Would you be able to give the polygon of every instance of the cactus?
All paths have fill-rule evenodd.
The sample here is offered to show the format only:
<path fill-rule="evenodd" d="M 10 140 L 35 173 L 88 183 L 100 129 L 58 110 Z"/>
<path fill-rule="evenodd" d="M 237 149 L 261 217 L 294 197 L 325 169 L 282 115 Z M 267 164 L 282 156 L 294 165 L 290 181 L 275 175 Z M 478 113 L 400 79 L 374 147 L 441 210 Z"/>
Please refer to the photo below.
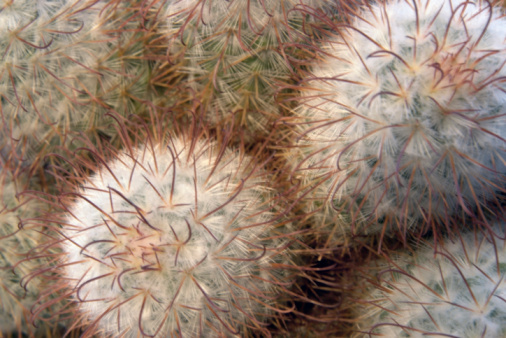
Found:
<path fill-rule="evenodd" d="M 228 123 L 244 129 L 247 140 L 257 139 L 259 134 L 264 136 L 270 132 L 269 124 L 281 116 L 280 105 L 276 103 L 275 97 L 279 90 L 290 83 L 292 68 L 289 61 L 288 49 L 283 44 L 302 44 L 305 36 L 303 29 L 306 20 L 310 20 L 309 7 L 320 7 L 327 4 L 325 0 L 292 0 L 214 1 L 182 0 L 169 3 L 166 12 L 168 19 L 167 29 L 170 40 L 168 53 L 174 61 L 183 56 L 184 60 L 181 71 L 187 74 L 190 87 L 194 92 L 198 93 L 197 98 L 204 107 L 205 117 L 210 126 L 221 127 Z"/>
<path fill-rule="evenodd" d="M 364 282 L 363 276 L 355 285 L 366 285 L 366 293 L 353 300 L 356 322 L 356 336 L 419 337 L 424 337 L 428 335 L 466 338 L 477 337 L 504 337 L 506 333 L 506 261 L 505 222 L 498 222 L 492 229 L 496 236 L 502 236 L 503 240 L 498 240 L 489 233 L 464 233 L 454 243 L 447 238 L 442 246 L 436 250 L 430 244 L 419 248 L 410 254 L 390 254 L 389 263 L 384 260 L 377 263 L 378 273 Z"/>
<path fill-rule="evenodd" d="M 431 228 L 437 232 L 451 228 L 457 216 L 467 215 L 479 222 L 485 221 L 487 213 L 502 214 L 504 197 L 506 135 L 504 105 L 506 98 L 505 66 L 506 46 L 505 19 L 498 8 L 485 1 L 446 0 L 441 2 L 423 0 L 407 1 L 391 1 L 369 4 L 349 26 L 340 27 L 340 35 L 322 48 L 326 55 L 321 65 L 315 67 L 305 81 L 307 89 L 297 113 L 304 122 L 296 129 L 297 147 L 286 154 L 294 175 L 307 188 L 306 211 L 315 212 L 316 221 L 322 228 L 330 226 L 336 229 L 324 231 L 338 235 L 332 243 L 344 242 L 346 236 L 378 234 L 399 234 L 404 241 L 407 234 L 420 234 Z"/>
<path fill-rule="evenodd" d="M 143 46 L 142 37 L 139 33 L 139 14 L 133 8 L 135 1 L 77 1 L 17 0 L 13 1 L 2 1 L 0 7 L 0 112 L 4 128 L 0 131 L 2 139 L 10 139 L 10 151 L 20 157 L 25 155 L 30 165 L 47 154 L 58 150 L 60 146 L 71 147 L 70 138 L 82 131 L 98 139 L 111 138 L 109 125 L 112 120 L 104 115 L 111 109 L 128 114 L 136 113 L 139 109 L 141 99 L 147 96 L 148 61 L 143 60 Z M 20 149 L 26 149 L 26 154 L 20 154 Z"/>
<path fill-rule="evenodd" d="M 350 336 L 350 327 L 356 336 L 506 336 L 504 219 L 506 164 L 505 148 L 506 44 L 504 1 L 500 0 L 68 0 L 0 0 L 0 336 L 60 336 L 63 325 L 67 335 L 140 337 L 307 336 Z M 391 250 L 415 239 L 422 243 L 432 234 L 435 242 L 405 253 Z M 377 253 L 385 259 L 374 265 L 362 265 Z M 380 253 L 369 250 L 379 242 Z M 255 161 L 270 158 L 261 166 Z"/>
<path fill-rule="evenodd" d="M 212 143 L 179 137 L 162 144 L 139 146 L 123 153 L 110 161 L 85 182 L 75 196 L 63 225 L 63 251 L 62 280 L 69 280 L 70 293 L 80 309 L 82 325 L 88 325 L 84 335 L 96 332 L 114 335 L 122 334 L 127 337 L 142 335 L 159 336 L 203 336 L 208 337 L 238 334 L 248 329 L 263 329 L 262 324 L 276 308 L 274 302 L 286 281 L 290 254 L 287 241 L 280 228 L 273 226 L 271 211 L 274 205 L 263 182 L 264 174 L 252 165 L 250 158 Z"/>
<path fill-rule="evenodd" d="M 33 252 L 42 242 L 42 236 L 37 225 L 33 224 L 33 220 L 44 207 L 40 202 L 23 194 L 23 190 L 27 182 L 25 175 L 14 167 L 11 161 L 1 161 L 0 166 L 0 336 L 18 333 L 33 334 L 47 332 L 48 326 L 40 324 L 37 331 L 31 324 L 31 316 L 30 311 L 44 287 L 41 278 L 34 278 L 29 285 L 22 283 L 24 278 L 48 262 L 45 256 L 36 257 Z M 48 317 L 50 313 L 46 312 L 41 314 L 41 318 Z"/>

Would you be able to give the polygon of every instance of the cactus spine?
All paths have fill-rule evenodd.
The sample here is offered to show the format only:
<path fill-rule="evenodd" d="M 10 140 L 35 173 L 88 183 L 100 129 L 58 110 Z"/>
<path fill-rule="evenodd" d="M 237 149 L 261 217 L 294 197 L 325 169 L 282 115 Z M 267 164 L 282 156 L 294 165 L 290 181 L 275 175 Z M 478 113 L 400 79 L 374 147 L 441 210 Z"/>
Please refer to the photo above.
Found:
<path fill-rule="evenodd" d="M 251 166 L 251 159 L 235 152 L 218 148 L 216 144 L 173 137 L 165 146 L 142 146 L 111 161 L 87 181 L 78 192 L 65 222 L 63 250 L 67 256 L 64 275 L 70 282 L 71 292 L 89 326 L 87 333 L 98 331 L 109 334 L 169 336 L 174 335 L 207 337 L 238 334 L 249 328 L 261 329 L 261 324 L 270 314 L 286 274 L 281 264 L 288 264 L 287 243 L 273 226 L 269 216 L 272 205 L 267 189 L 262 184 L 262 174 Z"/>
<path fill-rule="evenodd" d="M 113 120 L 104 117 L 109 109 L 128 114 L 139 112 L 139 99 L 145 97 L 147 90 L 148 64 L 142 57 L 142 42 L 139 36 L 135 12 L 128 6 L 133 6 L 134 1 L 70 1 L 66 0 L 48 1 L 15 0 L 2 2 L 0 6 L 0 109 L 3 125 L 0 131 L 2 139 L 9 139 L 11 152 L 20 157 L 20 149 L 26 150 L 27 160 L 31 163 L 49 153 L 57 151 L 59 146 L 70 147 L 71 137 L 82 131 L 95 138 L 112 137 L 108 125 Z"/>
<path fill-rule="evenodd" d="M 5 161 L 1 160 L 0 165 L 0 336 L 22 333 L 32 335 L 38 332 L 42 333 L 48 326 L 39 323 L 38 331 L 31 326 L 31 309 L 35 304 L 40 293 L 44 288 L 41 278 L 33 278 L 27 286 L 23 279 L 48 262 L 45 256 L 35 256 L 35 250 L 42 242 L 42 235 L 38 225 L 34 223 L 34 219 L 38 216 L 45 206 L 36 200 L 23 194 L 27 181 L 26 173 L 19 170 L 11 160 Z M 50 313 L 46 312 L 41 314 L 41 318 L 48 317 Z"/>
<path fill-rule="evenodd" d="M 191 89 L 198 94 L 196 98 L 203 105 L 206 119 L 212 127 L 221 127 L 228 123 L 244 129 L 248 141 L 257 138 L 259 133 L 264 136 L 269 132 L 269 125 L 281 116 L 280 105 L 276 103 L 275 97 L 280 88 L 290 83 L 291 66 L 283 45 L 302 43 L 304 34 L 302 28 L 308 16 L 301 11 L 311 6 L 316 7 L 324 5 L 326 0 L 286 0 L 222 1 L 179 0 L 171 2 L 167 7 L 168 24 L 167 30 L 171 40 L 168 51 L 172 58 L 184 57 L 182 72 L 187 74 Z"/>
<path fill-rule="evenodd" d="M 506 246 L 504 240 L 498 240 L 489 235 L 471 233 L 463 233 L 455 243 L 447 239 L 441 247 L 436 250 L 430 245 L 416 249 L 412 254 L 391 254 L 390 264 L 384 261 L 377 264 L 378 273 L 366 282 L 363 280 L 355 285 L 367 285 L 368 291 L 355 301 L 355 311 L 357 336 L 424 337 L 428 334 L 466 338 L 477 337 L 504 337 L 506 333 Z M 504 238 L 505 226 L 504 222 L 498 222 L 492 229 L 496 236 Z"/>
<path fill-rule="evenodd" d="M 354 229 L 340 230 L 342 235 L 389 234 L 399 233 L 405 240 L 407 232 L 421 234 L 429 228 L 451 227 L 456 217 L 465 214 L 483 222 L 487 211 L 500 215 L 504 199 L 501 194 L 506 173 L 504 158 L 506 146 L 505 119 L 503 109 L 506 98 L 506 69 L 504 62 L 506 51 L 505 19 L 498 8 L 485 1 L 444 0 L 440 2 L 423 0 L 409 1 L 392 1 L 370 4 L 351 24 L 340 31 L 340 35 L 323 48 L 327 56 L 322 64 L 314 68 L 306 81 L 308 88 L 297 113 L 305 123 L 297 130 L 298 150 L 289 154 L 294 174 L 313 190 L 308 206 L 309 210 L 322 208 L 334 223 L 336 215 L 343 215 L 355 225 Z"/>

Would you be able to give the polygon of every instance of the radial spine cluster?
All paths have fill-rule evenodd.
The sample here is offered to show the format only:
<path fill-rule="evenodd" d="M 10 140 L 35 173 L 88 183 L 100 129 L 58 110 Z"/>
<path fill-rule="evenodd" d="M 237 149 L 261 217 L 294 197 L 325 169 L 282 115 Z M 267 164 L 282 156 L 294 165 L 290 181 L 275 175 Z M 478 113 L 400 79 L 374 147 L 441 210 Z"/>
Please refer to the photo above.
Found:
<path fill-rule="evenodd" d="M 357 302 L 356 313 L 358 319 L 356 330 L 360 332 L 357 336 L 418 337 L 425 337 L 429 334 L 464 338 L 483 337 L 499 338 L 506 335 L 506 246 L 504 240 L 493 239 L 488 235 L 467 233 L 455 242 L 447 241 L 436 252 L 432 246 L 420 248 L 411 255 L 392 255 L 392 263 L 382 262 L 378 265 L 381 272 L 374 278 L 370 279 L 369 292 Z M 492 228 L 497 236 L 505 236 L 505 222 L 499 222 Z"/>
<path fill-rule="evenodd" d="M 213 126 L 221 126 L 228 122 L 241 127 L 252 134 L 268 130 L 269 123 L 281 116 L 280 108 L 275 99 L 280 87 L 289 83 L 291 67 L 283 45 L 302 43 L 304 33 L 302 28 L 306 19 L 308 8 L 318 8 L 326 4 L 327 0 L 262 0 L 244 1 L 240 0 L 224 1 L 176 0 L 167 5 L 168 35 L 172 37 L 168 52 L 175 58 L 181 52 L 184 58 L 184 67 L 182 71 L 187 73 L 190 85 L 205 108 L 207 121 Z"/>
<path fill-rule="evenodd" d="M 464 214 L 483 220 L 484 210 L 502 208 L 505 176 L 506 122 L 504 107 L 506 100 L 506 36 L 504 15 L 487 1 L 446 0 L 442 1 L 402 0 L 371 4 L 348 26 L 343 27 L 338 37 L 324 47 L 325 55 L 323 63 L 313 68 L 312 75 L 304 80 L 308 88 L 298 111 L 299 116 L 305 121 L 297 131 L 298 149 L 289 153 L 294 172 L 313 192 L 309 208 L 315 208 L 314 200 L 324 203 L 331 213 L 346 214 L 357 226 L 362 225 L 361 234 L 400 232 L 404 237 L 407 231 L 419 231 L 430 226 L 453 223 L 455 215 Z"/>
<path fill-rule="evenodd" d="M 289 263 L 284 236 L 276 236 L 270 217 L 271 204 L 266 187 L 262 186 L 262 175 L 254 169 L 249 158 L 229 150 L 224 151 L 215 144 L 201 141 L 190 142 L 181 138 L 173 138 L 166 146 L 142 147 L 111 161 L 84 184 L 70 210 L 70 214 L 65 225 L 63 249 L 68 256 L 64 276 L 72 281 L 70 287 L 80 310 L 94 329 L 114 335 L 121 333 L 128 337 L 135 337 L 139 334 L 161 336 L 202 336 L 209 337 L 238 334 L 248 327 L 258 329 L 271 311 L 273 301 L 280 291 L 276 285 L 283 280 L 285 273 L 274 265 Z"/>
<path fill-rule="evenodd" d="M 40 283 L 40 278 L 34 278 L 28 286 L 22 282 L 46 260 L 30 258 L 26 256 L 41 243 L 42 234 L 29 223 L 38 215 L 43 206 L 34 199 L 21 194 L 26 184 L 26 178 L 17 173 L 11 162 L 0 161 L 0 337 L 3 333 L 9 334 L 15 331 L 34 334 L 35 330 L 30 324 L 30 311 L 43 287 Z"/>
<path fill-rule="evenodd" d="M 23 0 L 9 1 L 0 1 L 0 114 L 2 119 L 1 136 L 3 140 L 8 140 L 13 151 L 27 155 L 30 162 L 56 150 L 63 145 L 69 146 L 71 137 L 82 131 L 97 138 L 108 134 L 111 120 L 104 116 L 110 108 L 121 113 L 134 113 L 138 107 L 137 99 L 146 93 L 147 62 L 142 61 L 142 44 L 136 31 L 138 25 L 130 8 L 136 1 L 123 1 L 119 4 L 114 1 Z"/>

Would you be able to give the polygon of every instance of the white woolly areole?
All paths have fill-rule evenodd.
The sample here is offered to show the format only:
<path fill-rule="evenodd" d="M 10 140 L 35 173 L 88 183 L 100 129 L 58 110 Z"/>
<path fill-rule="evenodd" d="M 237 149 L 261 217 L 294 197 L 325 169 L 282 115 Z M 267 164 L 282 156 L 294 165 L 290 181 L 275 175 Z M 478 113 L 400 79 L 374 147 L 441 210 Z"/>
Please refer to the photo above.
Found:
<path fill-rule="evenodd" d="M 481 234 L 468 233 L 463 236 L 462 243 L 446 241 L 435 256 L 433 247 L 426 247 L 418 249 L 413 256 L 403 256 L 393 257 L 394 266 L 383 262 L 380 268 L 384 272 L 378 275 L 378 284 L 370 288 L 370 292 L 362 299 L 368 307 L 359 307 L 360 320 L 355 329 L 366 336 L 401 337 L 421 338 L 428 335 L 468 338 L 482 337 L 499 338 L 506 336 L 506 244 L 504 240 L 492 241 Z M 500 222 L 493 227 L 493 231 L 504 238 L 505 232 L 505 222 Z"/>
<path fill-rule="evenodd" d="M 252 169 L 249 159 L 227 150 L 218 160 L 216 145 L 198 141 L 192 145 L 179 139 L 173 139 L 167 148 L 141 148 L 134 151 L 134 157 L 124 154 L 110 162 L 88 181 L 79 192 L 79 197 L 70 210 L 64 233 L 68 240 L 64 241 L 63 248 L 68 258 L 65 274 L 74 290 L 81 311 L 100 329 L 110 334 L 125 333 L 129 338 L 140 334 L 166 336 L 213 336 L 238 334 L 242 326 L 268 314 L 267 304 L 271 303 L 277 292 L 273 284 L 282 273 L 271 270 L 271 263 L 278 261 L 277 250 L 286 243 L 280 239 L 269 239 L 269 207 L 258 175 L 254 173 L 248 176 Z"/>
<path fill-rule="evenodd" d="M 309 187 L 326 174 L 331 176 L 315 190 L 315 197 L 322 201 L 328 197 L 337 210 L 354 213 L 353 219 L 367 222 L 371 233 L 384 227 L 405 230 L 417 224 L 446 221 L 462 210 L 468 214 L 490 201 L 495 204 L 505 179 L 506 119 L 504 113 L 506 98 L 506 29 L 506 20 L 497 8 L 491 8 L 489 2 L 455 0 L 436 1 L 416 0 L 412 1 L 389 1 L 385 4 L 373 4 L 340 33 L 339 37 L 325 46 L 324 51 L 329 54 L 321 65 L 311 70 L 314 76 L 306 80 L 309 88 L 297 113 L 309 122 L 298 130 L 301 140 L 295 163 L 296 173 Z M 377 221 L 381 226 L 373 228 Z"/>

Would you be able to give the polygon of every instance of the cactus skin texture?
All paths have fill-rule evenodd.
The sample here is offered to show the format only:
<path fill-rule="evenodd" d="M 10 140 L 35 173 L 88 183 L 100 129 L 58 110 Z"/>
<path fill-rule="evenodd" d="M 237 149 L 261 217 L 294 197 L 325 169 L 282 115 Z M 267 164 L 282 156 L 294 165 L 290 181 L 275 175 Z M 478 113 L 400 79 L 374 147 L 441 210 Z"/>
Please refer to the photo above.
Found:
<path fill-rule="evenodd" d="M 138 147 L 110 161 L 83 185 L 69 211 L 63 232 L 66 239 L 62 245 L 65 257 L 63 278 L 70 281 L 73 296 L 88 327 L 84 335 L 96 333 L 134 337 L 140 335 L 197 337 L 232 336 L 251 329 L 262 329 L 262 323 L 273 311 L 273 301 L 279 296 L 281 283 L 286 283 L 287 269 L 282 268 L 289 260 L 287 242 L 270 220 L 272 203 L 268 198 L 268 191 L 262 184 L 263 174 L 253 166 L 249 158 L 211 143 L 181 138 L 172 139 L 165 145 Z"/>
<path fill-rule="evenodd" d="M 340 236 L 380 234 L 399 234 L 404 241 L 407 233 L 419 235 L 431 227 L 436 232 L 459 222 L 455 218 L 464 214 L 483 223 L 488 212 L 500 215 L 504 204 L 506 129 L 504 106 L 506 99 L 506 43 L 505 18 L 498 8 L 485 1 L 446 0 L 442 1 L 413 0 L 369 4 L 349 26 L 343 26 L 338 37 L 322 48 L 326 53 L 322 64 L 313 68 L 311 76 L 306 78 L 307 90 L 297 113 L 305 123 L 297 129 L 297 150 L 288 151 L 294 178 L 299 178 L 310 190 L 308 208 L 313 211 L 319 208 L 323 211 L 320 224 L 342 224 L 334 232 Z M 354 225 L 347 229 L 343 222 Z"/>
<path fill-rule="evenodd" d="M 43 288 L 40 278 L 33 278 L 30 284 L 23 283 L 23 278 L 39 268 L 45 262 L 44 258 L 31 258 L 27 255 L 40 244 L 42 236 L 37 227 L 30 224 L 32 220 L 42 208 L 41 203 L 34 199 L 21 194 L 27 182 L 26 177 L 15 169 L 11 161 L 2 161 L 0 163 L 0 336 L 21 333 L 32 335 L 38 331 L 42 332 L 48 327 L 41 325 L 38 330 L 30 325 L 30 309 L 36 303 L 39 293 Z M 44 313 L 41 318 L 48 314 Z"/>
<path fill-rule="evenodd" d="M 466 338 L 483 337 L 497 338 L 506 337 L 506 242 L 488 234 L 463 233 L 454 243 L 446 239 L 442 247 L 435 251 L 433 246 L 420 247 L 411 254 L 390 254 L 390 263 L 383 261 L 377 264 L 379 273 L 365 283 L 357 281 L 357 285 L 367 285 L 368 292 L 359 299 L 355 299 L 355 310 L 357 337 L 416 337 L 437 336 Z M 491 228 L 498 237 L 504 238 L 505 230 L 505 222 L 500 222 Z"/>
<path fill-rule="evenodd" d="M 71 147 L 71 136 L 83 132 L 95 138 L 111 138 L 109 126 L 112 120 L 105 116 L 109 109 L 130 114 L 135 113 L 139 107 L 138 99 L 146 96 L 148 69 L 148 63 L 142 59 L 142 41 L 139 37 L 136 13 L 128 6 L 133 6 L 136 1 L 62 0 L 51 1 L 45 0 L 5 0 L 0 3 L 0 113 L 2 119 L 1 138 L 10 140 L 10 150 L 19 157 L 24 156 L 31 163 L 57 150 L 59 146 Z M 22 155 L 20 149 L 27 150 Z"/>
<path fill-rule="evenodd" d="M 167 30 L 170 41 L 168 53 L 174 60 L 183 56 L 184 61 L 181 72 L 188 74 L 188 82 L 193 92 L 198 93 L 197 99 L 204 107 L 206 121 L 213 127 L 221 127 L 228 123 L 244 129 L 247 141 L 270 132 L 269 125 L 281 116 L 280 106 L 276 101 L 276 96 L 280 88 L 290 83 L 291 65 L 283 44 L 302 44 L 305 36 L 303 29 L 312 7 L 328 6 L 328 0 L 262 0 L 244 1 L 240 0 L 224 1 L 177 0 L 168 4 L 166 13 L 168 18 Z"/>

